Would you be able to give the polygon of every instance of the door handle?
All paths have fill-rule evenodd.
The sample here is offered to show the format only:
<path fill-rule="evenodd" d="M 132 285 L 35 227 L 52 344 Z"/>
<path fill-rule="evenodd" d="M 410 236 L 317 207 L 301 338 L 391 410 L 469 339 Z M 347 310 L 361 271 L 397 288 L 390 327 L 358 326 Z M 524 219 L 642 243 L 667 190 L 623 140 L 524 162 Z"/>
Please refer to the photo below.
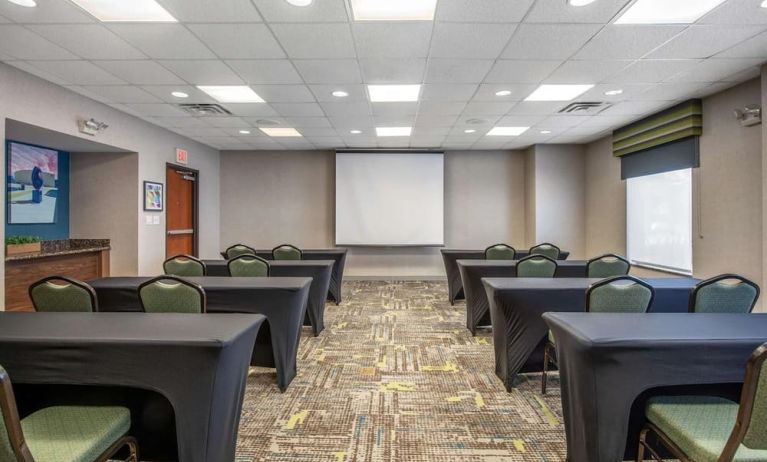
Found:
<path fill-rule="evenodd" d="M 167 231 L 167 235 L 185 235 L 194 234 L 194 230 L 192 229 L 183 229 L 179 230 L 169 230 Z"/>

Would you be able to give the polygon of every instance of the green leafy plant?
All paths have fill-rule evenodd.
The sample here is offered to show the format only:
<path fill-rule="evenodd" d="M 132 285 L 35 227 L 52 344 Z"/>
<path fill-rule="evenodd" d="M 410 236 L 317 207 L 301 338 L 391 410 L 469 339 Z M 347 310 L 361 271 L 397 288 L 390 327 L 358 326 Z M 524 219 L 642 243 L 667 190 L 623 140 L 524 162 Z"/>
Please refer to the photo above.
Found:
<path fill-rule="evenodd" d="M 37 243 L 42 240 L 37 236 L 8 236 L 5 240 L 6 245 L 17 245 Z"/>

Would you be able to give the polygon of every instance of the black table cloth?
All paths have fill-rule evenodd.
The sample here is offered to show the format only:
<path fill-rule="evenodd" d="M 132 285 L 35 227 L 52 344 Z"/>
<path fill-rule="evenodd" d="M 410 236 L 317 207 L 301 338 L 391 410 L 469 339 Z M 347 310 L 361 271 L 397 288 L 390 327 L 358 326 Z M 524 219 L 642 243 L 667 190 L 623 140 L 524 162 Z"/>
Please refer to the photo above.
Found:
<path fill-rule="evenodd" d="M 569 462 L 613 462 L 630 458 L 637 448 L 640 422 L 630 423 L 631 407 L 643 392 L 660 387 L 676 386 L 676 392 L 684 392 L 685 386 L 736 383 L 743 383 L 747 360 L 753 351 L 767 340 L 767 314 L 644 314 L 546 313 L 544 319 L 556 337 Z M 644 413 L 638 412 L 634 417 L 643 421 Z M 685 302 L 679 311 L 687 309 Z"/>
<path fill-rule="evenodd" d="M 302 260 L 332 260 L 335 262 L 333 268 L 328 293 L 328 297 L 338 305 L 342 300 L 342 285 L 347 249 L 302 249 Z M 256 251 L 258 256 L 268 260 L 272 260 L 272 251 L 269 249 L 261 249 Z M 222 251 L 221 256 L 226 260 L 226 255 Z"/>
<path fill-rule="evenodd" d="M 335 260 L 299 260 L 270 261 L 271 270 L 270 275 L 274 277 L 312 277 L 312 282 L 310 287 L 306 317 L 303 325 L 311 325 L 314 337 L 324 330 L 324 316 L 325 306 Z M 223 260 L 203 260 L 206 266 L 207 276 L 218 277 L 229 276 L 227 261 Z"/>
<path fill-rule="evenodd" d="M 452 306 L 456 300 L 462 299 L 465 297 L 460 274 L 456 261 L 463 259 L 485 259 L 484 250 L 441 249 L 441 252 L 447 276 L 449 300 Z M 517 250 L 516 257 L 523 258 L 529 254 L 528 250 Z M 569 257 L 569 252 L 561 251 L 559 259 L 565 260 Z"/>
<path fill-rule="evenodd" d="M 15 386 L 33 385 L 126 387 L 157 392 L 168 400 L 175 416 L 175 441 L 164 441 L 174 454 L 177 445 L 178 459 L 185 462 L 214 462 L 233 461 L 250 357 L 258 330 L 265 319 L 262 315 L 202 315 L 126 313 L 22 313 L 0 312 L 0 363 L 8 372 Z M 140 433 L 143 419 L 133 416 L 132 430 Z M 142 460 L 156 460 L 152 454 L 142 450 Z"/>
<path fill-rule="evenodd" d="M 504 381 L 507 391 L 511 390 L 514 378 L 518 372 L 541 371 L 544 347 L 548 330 L 542 316 L 545 312 L 585 312 L 585 292 L 590 285 L 601 279 L 577 278 L 558 278 L 552 279 L 530 278 L 487 278 L 483 280 L 486 291 L 486 296 L 490 303 L 493 332 L 496 368 L 496 375 Z M 690 293 L 698 280 L 691 278 L 653 278 L 644 280 L 655 289 L 655 298 L 648 312 L 686 312 Z"/>
<path fill-rule="evenodd" d="M 456 264 L 459 269 L 466 299 L 466 327 L 475 335 L 477 326 L 486 326 L 491 324 L 488 300 L 482 282 L 482 278 L 497 278 L 516 277 L 516 260 L 473 260 L 457 260 Z M 554 278 L 585 278 L 587 261 L 559 261 Z"/>
<path fill-rule="evenodd" d="M 298 346 L 311 282 L 310 278 L 277 278 L 187 277 L 186 279 L 202 286 L 206 292 L 207 302 L 207 312 L 212 313 L 239 313 L 262 314 L 268 319 L 257 338 L 251 361 L 252 366 L 276 367 L 278 387 L 284 391 L 296 375 L 296 362 Z M 137 291 L 138 285 L 151 278 L 145 277 L 108 277 L 89 282 L 97 293 L 100 311 L 109 312 L 134 312 L 141 311 Z"/>

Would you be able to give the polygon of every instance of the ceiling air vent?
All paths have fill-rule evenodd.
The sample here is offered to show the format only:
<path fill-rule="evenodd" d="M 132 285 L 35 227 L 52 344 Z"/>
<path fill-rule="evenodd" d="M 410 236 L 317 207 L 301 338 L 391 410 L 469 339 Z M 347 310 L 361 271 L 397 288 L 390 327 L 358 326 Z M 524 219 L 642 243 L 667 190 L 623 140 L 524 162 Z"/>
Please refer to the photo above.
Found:
<path fill-rule="evenodd" d="M 560 114 L 581 115 L 595 115 L 612 106 L 612 103 L 602 102 L 574 102 L 558 111 Z"/>
<path fill-rule="evenodd" d="M 211 104 L 207 103 L 203 104 L 179 104 L 178 107 L 184 111 L 196 117 L 204 117 L 227 116 L 231 115 L 232 113 L 219 104 Z"/>

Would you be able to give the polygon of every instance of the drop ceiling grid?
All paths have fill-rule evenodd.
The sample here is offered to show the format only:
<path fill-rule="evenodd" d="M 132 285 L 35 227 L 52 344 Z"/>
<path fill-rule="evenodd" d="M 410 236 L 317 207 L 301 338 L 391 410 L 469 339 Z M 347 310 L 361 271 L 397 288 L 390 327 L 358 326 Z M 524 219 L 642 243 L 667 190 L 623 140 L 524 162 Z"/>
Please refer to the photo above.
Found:
<path fill-rule="evenodd" d="M 665 106 L 752 78 L 767 51 L 767 11 L 758 7 L 758 0 L 729 0 L 691 26 L 614 26 L 612 22 L 631 0 L 597 0 L 598 8 L 575 9 L 558 0 L 439 0 L 434 22 L 352 22 L 350 0 L 317 0 L 307 9 L 293 7 L 281 0 L 221 0 L 212 8 L 205 0 L 158 0 L 181 21 L 176 24 L 101 24 L 67 0 L 49 0 L 33 11 L 23 11 L 7 2 L 0 2 L 0 60 L 154 123 L 218 148 L 304 148 L 400 146 L 486 149 L 516 147 L 537 143 L 586 141 Z M 174 103 L 214 101 L 194 87 L 199 84 L 249 84 L 269 104 L 223 104 L 235 114 L 227 119 L 194 118 L 175 107 Z M 616 104 L 597 116 L 562 116 L 556 112 L 568 103 L 535 103 L 522 101 L 540 83 L 593 83 L 597 86 L 578 100 L 608 100 Z M 364 83 L 422 83 L 422 94 L 417 103 L 369 103 Z M 303 139 L 268 138 L 255 127 L 262 118 L 305 131 Z M 374 126 L 384 124 L 413 124 L 411 138 L 375 138 Z M 530 131 L 517 138 L 483 136 L 494 125 L 530 125 Z M 184 101 L 169 96 L 170 90 L 186 91 L 191 97 Z M 346 100 L 328 96 L 336 88 L 350 92 Z M 623 87 L 625 94 L 607 98 L 604 90 Z M 501 99 L 493 93 L 508 88 L 513 94 Z M 485 120 L 483 124 L 468 125 L 469 118 Z M 250 129 L 251 135 L 239 135 L 239 129 Z M 359 135 L 349 134 L 351 128 L 364 131 Z M 470 126 L 476 133 L 464 133 Z"/>

